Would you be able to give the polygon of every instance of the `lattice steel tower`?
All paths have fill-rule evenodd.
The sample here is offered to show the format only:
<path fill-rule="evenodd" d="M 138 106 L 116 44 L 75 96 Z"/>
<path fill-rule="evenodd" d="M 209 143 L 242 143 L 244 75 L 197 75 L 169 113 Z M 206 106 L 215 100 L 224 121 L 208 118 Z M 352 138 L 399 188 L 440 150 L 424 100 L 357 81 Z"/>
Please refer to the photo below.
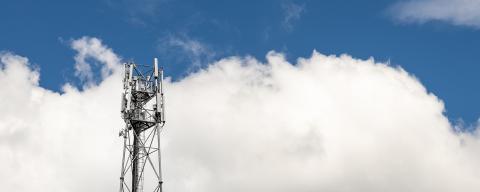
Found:
<path fill-rule="evenodd" d="M 160 141 L 160 134 L 165 123 L 163 89 L 163 69 L 159 69 L 156 57 L 154 60 L 153 67 L 146 65 L 141 65 L 130 62 L 124 64 L 124 92 L 122 96 L 121 113 L 126 125 L 120 132 L 124 140 L 122 163 L 120 181 L 120 192 L 138 192 L 149 191 L 162 192 L 162 175 L 161 164 Z"/>

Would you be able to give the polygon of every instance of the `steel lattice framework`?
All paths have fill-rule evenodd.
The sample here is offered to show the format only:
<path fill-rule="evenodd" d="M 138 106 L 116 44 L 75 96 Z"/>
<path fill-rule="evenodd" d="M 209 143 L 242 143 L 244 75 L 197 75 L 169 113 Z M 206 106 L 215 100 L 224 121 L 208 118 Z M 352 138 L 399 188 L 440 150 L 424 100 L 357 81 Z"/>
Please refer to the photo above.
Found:
<path fill-rule="evenodd" d="M 165 123 L 163 89 L 163 70 L 158 68 L 158 63 L 156 57 L 154 60 L 153 70 L 150 66 L 136 64 L 132 62 L 124 64 L 124 92 L 122 95 L 122 102 L 121 113 L 126 125 L 119 133 L 124 139 L 120 183 L 120 192 L 140 192 L 147 191 L 162 192 L 162 175 L 161 164 L 160 141 L 160 134 Z"/>

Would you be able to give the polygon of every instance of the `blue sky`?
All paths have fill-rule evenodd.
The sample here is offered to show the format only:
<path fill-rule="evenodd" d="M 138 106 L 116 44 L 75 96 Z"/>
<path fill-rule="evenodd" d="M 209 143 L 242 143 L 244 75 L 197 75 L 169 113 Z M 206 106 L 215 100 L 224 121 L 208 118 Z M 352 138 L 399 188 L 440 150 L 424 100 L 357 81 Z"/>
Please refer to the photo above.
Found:
<path fill-rule="evenodd" d="M 285 53 L 290 61 L 294 62 L 296 58 L 310 56 L 314 49 L 324 54 L 347 54 L 364 59 L 371 57 L 381 61 L 390 61 L 392 65 L 398 65 L 417 77 L 427 88 L 445 102 L 448 117 L 453 121 L 463 119 L 467 124 L 475 122 L 480 115 L 478 100 L 480 92 L 477 88 L 478 79 L 480 40 L 480 16 L 466 13 L 458 14 L 448 10 L 435 12 L 431 5 L 448 2 L 443 0 L 422 0 L 423 4 L 417 4 L 406 1 L 388 0 L 366 1 L 343 0 L 335 1 L 184 1 L 164 0 L 160 1 L 148 0 L 135 1 L 131 0 L 115 1 L 111 0 L 91 1 L 42 1 L 8 0 L 1 3 L 3 8 L 0 17 L 2 27 L 0 38 L 0 50 L 13 52 L 27 57 L 41 69 L 41 86 L 58 91 L 65 82 L 81 84 L 74 74 L 74 52 L 69 46 L 70 40 L 86 36 L 97 37 L 125 59 L 132 59 L 140 63 L 147 63 L 156 55 L 165 67 L 167 75 L 178 79 L 210 62 L 229 56 L 238 55 L 242 56 L 251 55 L 263 61 L 268 51 L 273 50 Z M 461 9 L 463 5 L 458 4 L 450 7 Z"/>

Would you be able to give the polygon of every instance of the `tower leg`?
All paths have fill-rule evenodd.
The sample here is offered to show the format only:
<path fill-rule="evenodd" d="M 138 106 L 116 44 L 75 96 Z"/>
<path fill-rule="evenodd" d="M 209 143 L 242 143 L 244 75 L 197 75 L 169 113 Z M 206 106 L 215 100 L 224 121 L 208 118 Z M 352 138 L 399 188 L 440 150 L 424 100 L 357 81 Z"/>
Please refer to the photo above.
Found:
<path fill-rule="evenodd" d="M 133 144 L 134 142 L 133 152 L 132 157 L 133 155 L 132 166 L 132 192 L 143 192 L 143 169 L 145 162 L 145 158 L 143 141 L 144 133 L 137 130 L 134 130 L 134 138 Z"/>
<path fill-rule="evenodd" d="M 163 192 L 162 184 L 163 184 L 162 172 L 161 159 L 161 150 L 160 133 L 163 127 L 157 124 L 156 129 L 157 134 L 157 138 L 158 156 L 158 163 L 159 168 L 158 172 L 159 178 L 159 192 Z"/>
<path fill-rule="evenodd" d="M 127 133 L 124 133 L 124 143 L 123 147 L 122 164 L 121 168 L 120 183 L 120 187 L 119 192 L 123 192 L 124 183 L 125 169 L 125 155 L 127 147 L 127 143 L 126 145 L 127 140 L 127 136 L 125 134 Z"/>

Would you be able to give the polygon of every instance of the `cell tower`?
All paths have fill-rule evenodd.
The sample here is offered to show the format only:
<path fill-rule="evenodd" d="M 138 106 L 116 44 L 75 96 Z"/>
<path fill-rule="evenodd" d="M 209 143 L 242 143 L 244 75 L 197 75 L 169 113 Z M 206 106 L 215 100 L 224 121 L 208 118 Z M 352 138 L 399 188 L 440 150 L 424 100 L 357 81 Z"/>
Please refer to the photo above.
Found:
<path fill-rule="evenodd" d="M 122 96 L 121 113 L 126 125 L 125 128 L 120 131 L 119 135 L 123 137 L 124 141 L 122 163 L 120 181 L 120 192 L 140 192 L 147 191 L 162 192 L 162 175 L 161 164 L 160 141 L 160 134 L 165 123 L 163 89 L 163 69 L 158 69 L 158 61 L 155 57 L 153 65 L 153 69 L 147 65 L 141 65 L 130 62 L 124 64 L 124 92 Z"/>

